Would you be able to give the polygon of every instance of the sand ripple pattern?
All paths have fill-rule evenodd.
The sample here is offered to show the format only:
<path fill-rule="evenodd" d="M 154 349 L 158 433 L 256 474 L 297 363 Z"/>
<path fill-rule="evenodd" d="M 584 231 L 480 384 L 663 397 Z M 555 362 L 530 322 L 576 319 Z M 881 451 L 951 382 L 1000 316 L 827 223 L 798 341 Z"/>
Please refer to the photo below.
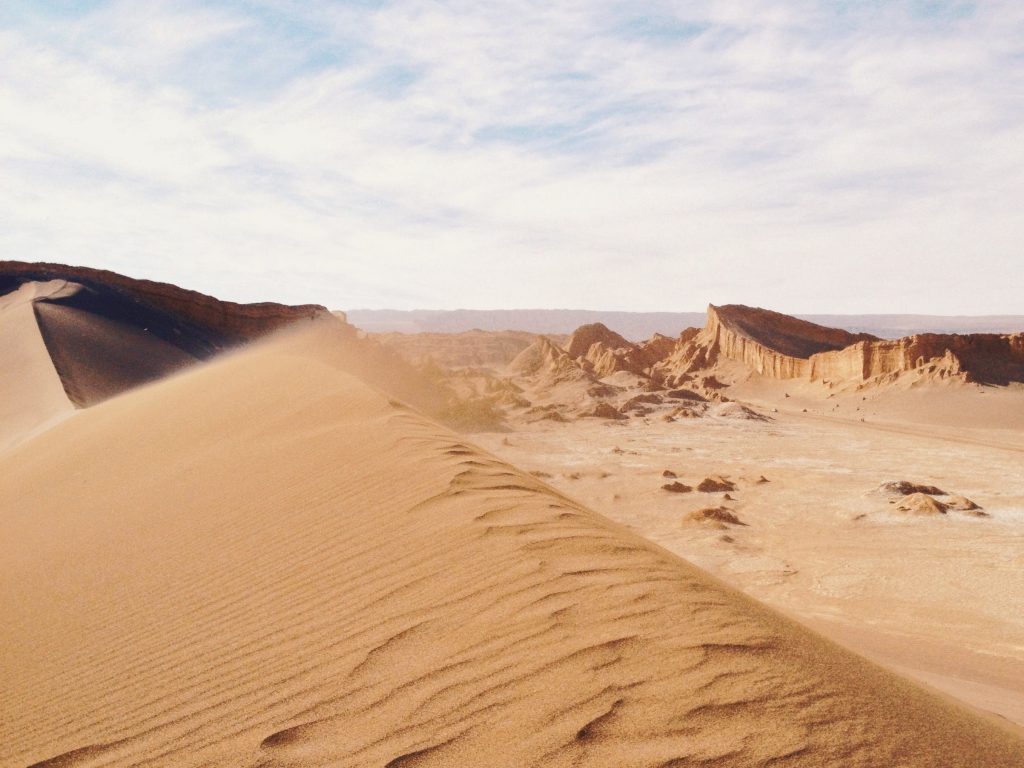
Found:
<path fill-rule="evenodd" d="M 438 766 L 971 766 L 1019 766 L 1024 744 L 1017 735 L 859 659 L 740 595 L 693 567 L 472 446 L 348 375 L 332 362 L 330 332 L 321 329 L 246 351 L 109 401 L 53 429 L 0 460 L 3 645 L 0 763 L 5 766 L 311 766 L 395 768 Z"/>

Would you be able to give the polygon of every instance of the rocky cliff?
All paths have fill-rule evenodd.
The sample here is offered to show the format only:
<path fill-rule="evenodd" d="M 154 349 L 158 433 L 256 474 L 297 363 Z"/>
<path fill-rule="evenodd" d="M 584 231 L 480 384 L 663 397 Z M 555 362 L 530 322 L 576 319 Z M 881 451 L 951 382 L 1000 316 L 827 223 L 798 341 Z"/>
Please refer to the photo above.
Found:
<path fill-rule="evenodd" d="M 846 382 L 891 381 L 910 371 L 939 380 L 952 379 L 998 384 L 1024 380 L 1024 334 L 922 334 L 895 340 L 882 340 L 868 334 L 855 334 L 818 325 L 767 310 L 733 305 L 721 307 L 709 306 L 706 326 L 692 338 L 680 340 L 671 354 L 655 367 L 669 378 L 714 367 L 721 357 L 738 362 L 753 372 L 774 379 L 808 379 L 841 383 Z"/>
<path fill-rule="evenodd" d="M 811 356 L 809 378 L 821 380 L 852 380 L 862 382 L 877 379 L 894 378 L 902 374 L 915 371 L 927 373 L 938 379 L 958 378 L 962 380 L 1004 385 L 1014 381 L 1024 381 L 1024 334 L 986 334 L 953 335 L 937 334 L 916 335 L 901 339 L 858 343 L 842 350 Z"/>
<path fill-rule="evenodd" d="M 857 342 L 876 341 L 875 337 L 865 334 L 854 334 L 838 329 L 829 328 L 768 310 L 737 305 L 713 306 L 708 307 L 708 318 L 704 329 L 690 342 L 694 349 L 694 359 L 705 365 L 713 363 L 719 354 L 742 363 L 755 372 L 773 378 L 781 379 L 807 377 L 810 373 L 810 358 L 815 354 L 842 349 Z"/>

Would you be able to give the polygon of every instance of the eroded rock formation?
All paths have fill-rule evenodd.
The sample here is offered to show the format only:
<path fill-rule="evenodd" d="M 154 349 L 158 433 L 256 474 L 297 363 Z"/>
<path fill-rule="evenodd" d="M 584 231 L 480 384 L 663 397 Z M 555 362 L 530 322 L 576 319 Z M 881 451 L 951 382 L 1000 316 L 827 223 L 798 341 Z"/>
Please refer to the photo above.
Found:
<path fill-rule="evenodd" d="M 707 325 L 688 340 L 679 342 L 668 356 L 654 367 L 665 377 L 678 376 L 714 367 L 722 358 L 740 363 L 752 372 L 774 379 L 805 379 L 845 383 L 886 382 L 912 372 L 931 380 L 957 380 L 1001 384 L 1024 380 L 1024 334 L 923 334 L 892 340 L 825 327 L 767 310 L 734 305 L 719 307 L 709 306 Z"/>
<path fill-rule="evenodd" d="M 553 385 L 566 382 L 587 380 L 592 378 L 567 352 L 543 336 L 538 336 L 536 341 L 517 355 L 509 365 L 509 369 L 513 374 L 535 380 L 537 383 Z"/>
<path fill-rule="evenodd" d="M 596 376 L 602 377 L 621 371 L 642 375 L 653 362 L 646 348 L 632 343 L 599 322 L 579 327 L 570 337 L 566 345 L 566 352 L 570 357 L 578 360 Z"/>

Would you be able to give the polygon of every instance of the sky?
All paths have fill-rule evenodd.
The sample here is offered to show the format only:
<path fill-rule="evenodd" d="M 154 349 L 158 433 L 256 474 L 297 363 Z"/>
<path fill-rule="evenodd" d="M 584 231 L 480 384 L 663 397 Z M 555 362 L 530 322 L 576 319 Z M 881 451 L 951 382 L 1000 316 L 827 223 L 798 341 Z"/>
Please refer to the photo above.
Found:
<path fill-rule="evenodd" d="M 93 266 L 170 282 L 236 301 L 316 302 L 335 308 L 582 308 L 643 311 L 700 311 L 707 303 L 744 303 L 797 313 L 1024 314 L 1024 4 L 1016 0 L 711 0 L 694 2 L 363 0 L 227 0 L 216 2 L 4 0 L 0 5 L 0 258 Z"/>

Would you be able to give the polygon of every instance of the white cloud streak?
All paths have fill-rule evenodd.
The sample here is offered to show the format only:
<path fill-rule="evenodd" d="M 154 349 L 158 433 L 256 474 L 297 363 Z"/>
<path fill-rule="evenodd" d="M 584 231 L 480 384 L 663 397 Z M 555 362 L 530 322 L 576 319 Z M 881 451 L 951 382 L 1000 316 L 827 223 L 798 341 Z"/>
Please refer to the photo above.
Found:
<path fill-rule="evenodd" d="M 255 3 L 109 3 L 81 16 L 0 15 L 0 247 L 4 257 L 88 264 L 188 285 L 229 298 L 317 301 L 336 307 L 574 307 L 687 310 L 712 302 L 742 301 L 797 312 L 1023 313 L 1019 273 L 1024 262 L 1024 14 L 1017 4 L 774 2 L 647 3 L 642 17 L 632 4 L 605 2 L 491 2 L 293 3 L 277 0 Z"/>

